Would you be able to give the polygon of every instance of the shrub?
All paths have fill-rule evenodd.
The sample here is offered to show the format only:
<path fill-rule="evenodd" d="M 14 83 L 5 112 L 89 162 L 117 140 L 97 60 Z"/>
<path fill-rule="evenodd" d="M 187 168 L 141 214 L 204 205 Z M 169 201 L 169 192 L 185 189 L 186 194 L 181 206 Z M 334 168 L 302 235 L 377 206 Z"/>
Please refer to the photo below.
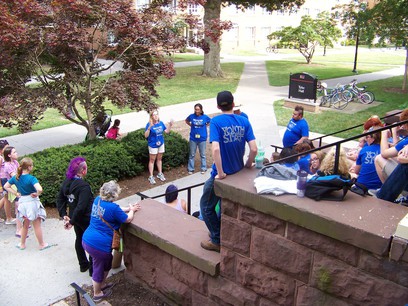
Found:
<path fill-rule="evenodd" d="M 41 199 L 42 203 L 46 206 L 54 206 L 56 198 L 59 192 L 61 183 L 65 178 L 65 173 L 68 165 L 71 159 L 77 156 L 82 156 L 86 158 L 89 170 L 86 178 L 95 194 L 99 191 L 100 186 L 105 182 L 111 180 L 119 180 L 140 175 L 147 167 L 149 157 L 148 152 L 147 143 L 144 138 L 144 130 L 138 130 L 128 134 L 121 142 L 106 140 L 94 140 L 75 145 L 70 145 L 58 148 L 50 148 L 27 156 L 32 158 L 35 166 L 33 173 L 38 179 L 44 190 Z M 188 158 L 188 142 L 178 134 L 172 132 L 166 136 L 166 151 L 163 161 L 163 168 L 167 169 L 185 164 Z"/>

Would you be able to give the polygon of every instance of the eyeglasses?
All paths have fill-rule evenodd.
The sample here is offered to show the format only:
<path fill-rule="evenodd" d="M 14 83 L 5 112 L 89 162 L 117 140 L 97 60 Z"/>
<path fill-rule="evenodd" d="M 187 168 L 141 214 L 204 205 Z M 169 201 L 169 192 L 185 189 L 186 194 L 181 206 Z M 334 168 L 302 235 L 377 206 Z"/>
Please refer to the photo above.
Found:
<path fill-rule="evenodd" d="M 312 162 L 319 161 L 319 158 L 311 158 L 310 161 Z"/>

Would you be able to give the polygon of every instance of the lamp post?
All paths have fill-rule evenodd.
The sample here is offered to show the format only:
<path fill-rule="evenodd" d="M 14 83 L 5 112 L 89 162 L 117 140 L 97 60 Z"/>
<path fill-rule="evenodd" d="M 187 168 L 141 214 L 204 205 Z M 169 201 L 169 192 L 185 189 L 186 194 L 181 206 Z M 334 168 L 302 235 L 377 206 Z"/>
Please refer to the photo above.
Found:
<path fill-rule="evenodd" d="M 353 73 L 357 73 L 357 69 L 356 71 L 357 65 L 358 51 L 359 39 L 360 33 L 359 22 L 357 18 L 357 29 L 356 42 L 355 51 L 354 62 L 354 66 L 352 71 Z"/>

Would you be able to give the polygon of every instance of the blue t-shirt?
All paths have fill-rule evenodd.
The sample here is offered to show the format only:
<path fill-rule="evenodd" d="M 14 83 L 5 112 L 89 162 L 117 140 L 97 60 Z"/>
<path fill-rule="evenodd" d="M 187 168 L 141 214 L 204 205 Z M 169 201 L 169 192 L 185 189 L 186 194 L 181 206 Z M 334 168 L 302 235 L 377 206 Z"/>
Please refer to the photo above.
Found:
<path fill-rule="evenodd" d="M 99 196 L 95 198 L 93 203 L 90 224 L 86 230 L 83 235 L 83 241 L 88 245 L 93 248 L 101 251 L 110 253 L 112 251 L 111 248 L 113 236 L 113 230 L 106 224 L 101 220 L 99 215 L 101 214 L 104 220 L 110 224 L 115 230 L 119 229 L 122 223 L 123 223 L 127 220 L 128 216 L 117 204 L 102 200 Z M 99 207 L 100 206 L 98 211 L 98 203 L 100 199 Z"/>
<path fill-rule="evenodd" d="M 289 122 L 283 137 L 283 145 L 285 148 L 288 147 L 293 147 L 298 140 L 303 137 L 308 137 L 309 135 L 309 129 L 307 121 L 303 118 L 299 120 L 295 120 L 292 118 Z"/>
<path fill-rule="evenodd" d="M 206 141 L 207 139 L 207 124 L 211 121 L 210 117 L 204 114 L 204 115 L 197 116 L 195 113 L 189 115 L 186 119 L 187 121 L 191 123 L 190 137 L 190 141 L 201 142 Z"/>
<path fill-rule="evenodd" d="M 243 116 L 232 114 L 222 114 L 213 118 L 210 123 L 210 143 L 214 142 L 218 142 L 220 147 L 220 151 L 223 170 L 226 174 L 233 174 L 239 171 L 244 167 L 244 163 L 243 159 L 245 151 L 245 143 L 256 139 L 255 138 L 252 127 L 248 120 Z M 215 177 L 217 174 L 217 170 L 215 164 L 213 164 L 211 176 Z"/>
<path fill-rule="evenodd" d="M 309 174 L 312 174 L 310 170 L 310 161 L 311 155 L 309 154 L 306 155 L 301 157 L 297 162 L 299 165 L 300 170 L 304 170 L 305 171 Z"/>
<path fill-rule="evenodd" d="M 406 138 L 405 138 L 396 144 L 395 147 L 398 152 L 402 149 L 403 149 L 404 146 L 408 144 L 408 137 Z"/>
<path fill-rule="evenodd" d="M 17 181 L 16 176 L 14 176 L 7 182 L 12 185 L 16 185 L 18 191 L 22 196 L 26 196 L 31 194 L 32 193 L 36 193 L 37 191 L 34 186 L 37 182 L 38 184 L 38 179 L 32 175 L 30 174 L 22 174 Z"/>
<path fill-rule="evenodd" d="M 159 148 L 163 143 L 164 145 L 164 139 L 163 134 L 166 129 L 166 127 L 162 121 L 159 121 L 159 122 L 152 126 L 150 130 L 150 133 L 147 139 L 148 141 L 148 146 L 152 148 Z M 146 131 L 151 123 L 147 123 L 145 130 Z"/>
<path fill-rule="evenodd" d="M 374 161 L 376 156 L 380 154 L 380 144 L 370 144 L 372 145 L 365 146 L 361 149 L 358 156 L 356 160 L 356 165 L 361 166 L 359 174 L 356 181 L 364 185 L 369 189 L 377 189 L 381 187 L 382 183 L 377 174 Z"/>

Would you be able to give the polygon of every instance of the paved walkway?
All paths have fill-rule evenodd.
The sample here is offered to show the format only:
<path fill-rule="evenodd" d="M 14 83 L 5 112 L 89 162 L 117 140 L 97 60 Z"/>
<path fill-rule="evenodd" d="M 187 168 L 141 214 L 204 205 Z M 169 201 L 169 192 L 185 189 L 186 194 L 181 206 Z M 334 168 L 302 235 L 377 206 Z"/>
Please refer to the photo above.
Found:
<path fill-rule="evenodd" d="M 85 272 L 80 274 L 74 250 L 74 231 L 64 231 L 61 221 L 54 219 L 49 219 L 43 224 L 44 238 L 49 243 L 55 243 L 59 245 L 44 251 L 38 251 L 34 233 L 30 230 L 26 250 L 21 251 L 14 247 L 19 242 L 15 235 L 15 227 L 0 224 L 0 257 L 2 261 L 2 272 L 0 276 L 0 300 L 2 305 L 47 305 L 74 293 L 73 289 L 68 285 L 72 282 L 91 285 L 91 281 Z M 273 108 L 273 101 L 286 97 L 288 93 L 288 87 L 269 87 L 264 62 L 269 56 L 258 59 L 250 58 L 246 61 L 244 71 L 235 94 L 236 104 L 241 104 L 241 110 L 248 114 L 258 140 L 266 149 L 267 157 L 273 152 L 268 144 L 280 144 L 284 128 L 277 126 Z M 20 155 L 32 153 L 50 147 L 78 143 L 85 139 L 85 129 L 73 124 L 9 137 L 7 137 L 9 142 L 16 147 Z M 206 113 L 213 113 L 217 112 L 215 97 L 210 99 L 185 103 L 161 108 L 161 119 L 166 122 L 172 119 L 177 121 L 182 120 L 193 110 L 193 105 L 198 102 L 202 103 Z M 146 111 L 115 116 L 113 119 L 121 118 L 121 131 L 128 132 L 144 127 L 148 119 Z M 176 184 L 181 188 L 194 184 L 204 182 L 210 173 L 203 175 L 199 173 L 177 180 Z M 394 69 L 389 71 L 357 76 L 360 81 L 375 80 L 403 73 L 402 69 Z M 149 195 L 164 193 L 167 183 L 144 192 Z M 198 209 L 198 201 L 201 189 L 193 192 L 193 211 Z M 327 81 L 328 85 L 349 82 L 352 77 Z M 139 199 L 135 196 L 120 201 L 122 205 L 128 202 L 133 202 Z M 229 61 L 237 61 L 234 57 Z"/>

